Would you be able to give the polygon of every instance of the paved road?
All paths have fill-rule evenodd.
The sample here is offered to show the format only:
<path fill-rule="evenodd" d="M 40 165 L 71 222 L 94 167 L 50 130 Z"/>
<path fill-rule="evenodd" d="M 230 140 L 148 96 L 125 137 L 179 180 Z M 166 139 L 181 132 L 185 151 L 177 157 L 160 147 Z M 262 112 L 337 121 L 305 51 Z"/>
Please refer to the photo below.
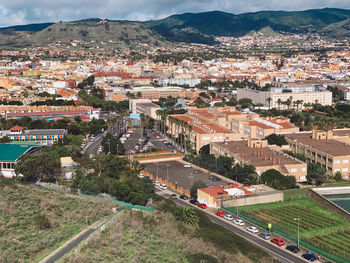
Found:
<path fill-rule="evenodd" d="M 233 223 L 218 217 L 208 210 L 204 210 L 200 209 L 196 206 L 192 205 L 187 201 L 180 199 L 174 199 L 175 203 L 180 206 L 188 206 L 205 212 L 209 219 L 213 222 L 231 231 L 245 239 L 256 246 L 260 247 L 272 256 L 278 259 L 284 263 L 293 263 L 308 262 L 299 256 L 295 255 L 284 248 L 280 248 L 269 241 L 264 240 L 256 235 L 246 231 L 245 227 L 240 227 L 233 224 Z M 158 189 L 156 192 L 158 195 L 165 196 L 172 192 L 165 192 Z"/>

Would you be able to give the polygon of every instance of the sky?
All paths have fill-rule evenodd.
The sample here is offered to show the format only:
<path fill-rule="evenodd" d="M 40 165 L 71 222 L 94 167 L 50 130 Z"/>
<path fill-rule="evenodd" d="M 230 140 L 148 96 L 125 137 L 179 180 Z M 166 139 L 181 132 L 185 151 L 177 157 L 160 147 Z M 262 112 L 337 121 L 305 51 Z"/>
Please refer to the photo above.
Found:
<path fill-rule="evenodd" d="M 20 25 L 23 24 L 47 22 L 70 21 L 89 18 L 123 19 L 134 20 L 146 20 L 163 18 L 173 14 L 178 14 L 188 12 L 199 12 L 217 10 L 234 13 L 235 14 L 247 12 L 252 12 L 264 10 L 285 10 L 290 11 L 329 7 L 350 9 L 350 0 L 250 0 L 0 0 L 0 26 Z"/>

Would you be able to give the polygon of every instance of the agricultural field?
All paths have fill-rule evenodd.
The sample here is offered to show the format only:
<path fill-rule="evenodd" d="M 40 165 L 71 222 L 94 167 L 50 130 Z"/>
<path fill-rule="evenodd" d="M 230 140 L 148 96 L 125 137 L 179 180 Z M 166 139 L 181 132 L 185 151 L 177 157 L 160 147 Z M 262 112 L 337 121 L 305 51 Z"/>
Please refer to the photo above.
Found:
<path fill-rule="evenodd" d="M 47 190 L 30 185 L 26 185 L 3 179 L 0 179 L 0 263 L 33 262 L 37 262 L 78 233 L 86 227 L 86 221 L 85 217 L 88 216 L 89 223 L 92 223 L 111 213 L 111 208 L 116 205 L 109 202 L 89 199 L 65 193 L 52 190 Z"/>
<path fill-rule="evenodd" d="M 299 227 L 301 242 L 302 245 L 310 245 L 309 248 L 319 248 L 336 256 L 341 257 L 348 258 L 350 263 L 350 250 L 347 248 L 350 243 L 350 222 L 343 218 L 331 212 L 320 206 L 312 200 L 304 198 L 296 200 L 277 203 L 247 206 L 239 209 L 240 216 L 262 227 L 267 228 L 267 224 L 271 222 L 272 226 L 271 231 L 286 237 L 290 240 L 296 241 L 298 228 L 298 218 L 299 220 Z M 235 208 L 228 208 L 231 212 L 235 213 Z"/>

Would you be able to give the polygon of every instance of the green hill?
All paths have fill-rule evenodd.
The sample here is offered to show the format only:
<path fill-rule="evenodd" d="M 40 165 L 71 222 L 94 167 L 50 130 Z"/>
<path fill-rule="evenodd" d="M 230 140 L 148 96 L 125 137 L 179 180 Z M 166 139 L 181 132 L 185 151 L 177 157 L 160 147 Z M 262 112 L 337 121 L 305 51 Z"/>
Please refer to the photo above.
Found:
<path fill-rule="evenodd" d="M 215 11 L 199 13 L 187 13 L 179 15 L 175 15 L 159 20 L 153 20 L 145 22 L 146 25 L 168 38 L 169 38 L 169 33 L 175 30 L 188 29 L 192 29 L 201 34 L 208 36 L 228 36 L 237 37 L 246 35 L 253 31 L 259 31 L 264 28 L 270 28 L 274 31 L 278 32 L 301 33 L 313 32 L 314 31 L 319 32 L 324 28 L 332 24 L 340 22 L 350 18 L 350 10 L 325 8 L 326 9 L 317 9 L 302 11 L 293 11 L 289 12 L 283 11 L 264 11 L 252 13 L 245 13 L 237 15 L 219 11 Z"/>
<path fill-rule="evenodd" d="M 30 185 L 16 183 L 4 179 L 0 179 L 0 262 L 5 263 L 28 262 L 37 262 L 68 240 L 81 231 L 86 228 L 85 216 L 88 216 L 90 223 L 97 221 L 107 215 L 111 213 L 111 208 L 116 206 L 113 203 L 105 201 L 93 200 L 76 196 L 61 192 L 47 190 Z"/>

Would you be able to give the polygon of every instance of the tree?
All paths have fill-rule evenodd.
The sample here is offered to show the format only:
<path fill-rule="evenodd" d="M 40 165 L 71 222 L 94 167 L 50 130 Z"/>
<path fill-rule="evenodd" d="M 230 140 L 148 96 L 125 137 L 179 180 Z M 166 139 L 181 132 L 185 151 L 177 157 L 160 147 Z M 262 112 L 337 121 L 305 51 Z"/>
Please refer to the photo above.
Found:
<path fill-rule="evenodd" d="M 201 188 L 206 188 L 207 186 L 207 184 L 201 180 L 200 181 L 196 181 L 191 187 L 190 192 L 191 198 L 196 199 L 197 199 L 197 190 Z"/>
<path fill-rule="evenodd" d="M 199 95 L 200 96 L 207 99 L 210 99 L 210 96 L 205 92 L 200 92 Z"/>
<path fill-rule="evenodd" d="M 282 100 L 279 98 L 277 101 L 278 106 L 278 110 L 280 110 L 280 107 L 282 103 Z"/>
<path fill-rule="evenodd" d="M 196 213 L 193 209 L 187 206 L 183 206 L 185 207 L 177 208 L 177 211 L 175 212 L 175 216 L 177 220 L 195 228 L 196 229 L 200 228 L 199 227 L 199 218 Z"/>
<path fill-rule="evenodd" d="M 319 185 L 323 184 L 326 180 L 326 172 L 321 166 L 321 165 L 317 163 L 317 164 L 308 163 L 308 169 L 306 178 L 307 178 L 308 183 L 313 184 Z"/>
<path fill-rule="evenodd" d="M 341 172 L 339 171 L 337 171 L 334 176 L 334 180 L 338 182 L 339 182 L 343 181 L 343 177 Z"/>
<path fill-rule="evenodd" d="M 101 144 L 103 147 L 103 149 L 104 153 L 108 153 L 121 155 L 125 154 L 125 149 L 122 143 L 114 137 L 111 133 L 107 133 L 107 134 L 103 139 L 101 143 Z"/>
<path fill-rule="evenodd" d="M 242 108 L 246 108 L 252 106 L 253 104 L 252 100 L 248 98 L 243 98 L 239 100 L 238 103 Z"/>
<path fill-rule="evenodd" d="M 279 135 L 272 133 L 274 134 L 271 134 L 264 139 L 267 139 L 268 141 L 268 143 L 273 145 L 274 144 L 280 146 L 289 144 L 288 143 L 286 139 L 285 139 L 284 135 Z"/>
<path fill-rule="evenodd" d="M 295 188 L 296 182 L 296 178 L 293 176 L 285 176 L 278 171 L 274 169 L 270 169 L 261 174 L 261 181 L 274 188 L 280 190 L 290 189 Z"/>
<path fill-rule="evenodd" d="M 269 109 L 271 109 L 271 104 L 272 98 L 270 97 L 269 96 L 266 100 L 269 106 Z"/>
<path fill-rule="evenodd" d="M 51 182 L 55 182 L 60 175 L 61 170 L 61 166 L 60 157 L 57 153 L 55 153 L 53 148 L 48 148 L 39 153 L 35 155 L 26 154 L 20 157 L 19 161 L 15 167 L 15 172 L 17 176 L 23 175 L 22 180 L 32 182 L 38 181 Z"/>

